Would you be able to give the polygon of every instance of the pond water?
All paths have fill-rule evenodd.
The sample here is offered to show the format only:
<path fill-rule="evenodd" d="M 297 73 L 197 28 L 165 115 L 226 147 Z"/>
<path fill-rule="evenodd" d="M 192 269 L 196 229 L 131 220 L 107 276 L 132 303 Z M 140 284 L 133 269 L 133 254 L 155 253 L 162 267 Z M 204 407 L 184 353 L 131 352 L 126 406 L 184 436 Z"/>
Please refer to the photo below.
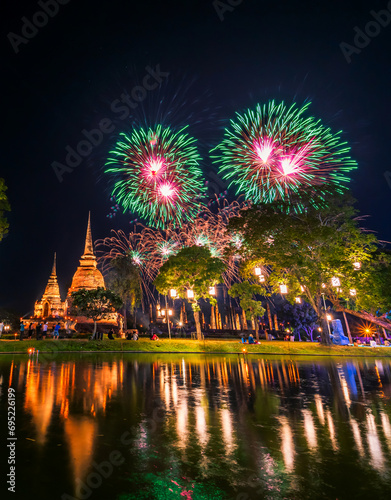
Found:
<path fill-rule="evenodd" d="M 26 355 L 0 356 L 0 403 L 2 450 L 0 454 L 0 469 L 3 476 L 1 498 L 7 498 L 6 474 L 9 470 L 6 447 L 7 421 L 7 392 L 9 387 L 16 390 L 16 494 L 9 493 L 9 498 L 68 499 L 237 499 L 389 499 L 391 495 L 391 361 L 386 359 L 291 358 L 286 357 L 134 354 L 105 354 L 101 353 L 30 357 Z"/>

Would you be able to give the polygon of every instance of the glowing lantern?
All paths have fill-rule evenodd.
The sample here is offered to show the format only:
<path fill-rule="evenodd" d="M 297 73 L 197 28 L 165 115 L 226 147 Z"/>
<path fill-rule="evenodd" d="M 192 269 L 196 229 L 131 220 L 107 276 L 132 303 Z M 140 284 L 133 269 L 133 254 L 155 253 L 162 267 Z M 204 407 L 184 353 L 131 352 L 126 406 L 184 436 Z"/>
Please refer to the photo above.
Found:
<path fill-rule="evenodd" d="M 340 287 L 341 283 L 340 284 L 340 279 L 338 277 L 334 277 L 331 279 L 331 283 L 333 287 Z"/>
<path fill-rule="evenodd" d="M 259 281 L 262 283 L 265 282 L 265 276 L 264 275 L 260 275 L 259 277 Z"/>
<path fill-rule="evenodd" d="M 284 285 L 280 285 L 280 293 L 283 294 L 287 294 L 288 292 L 287 286 L 283 284 Z"/>
<path fill-rule="evenodd" d="M 303 285 L 300 285 L 300 288 L 301 292 L 305 292 L 305 289 Z"/>
<path fill-rule="evenodd" d="M 295 300 L 296 303 L 301 304 L 301 298 L 300 297 L 296 297 Z"/>
<path fill-rule="evenodd" d="M 353 266 L 355 270 L 359 270 L 361 267 L 361 263 L 357 261 L 353 263 Z"/>
<path fill-rule="evenodd" d="M 324 288 L 326 288 L 326 284 L 324 283 L 322 283 L 321 287 Z"/>
<path fill-rule="evenodd" d="M 170 308 L 168 311 L 168 315 L 171 316 L 172 316 L 173 312 Z"/>
<path fill-rule="evenodd" d="M 171 297 L 174 298 L 177 296 L 177 292 L 176 289 L 171 289 L 170 292 Z"/>
<path fill-rule="evenodd" d="M 187 298 L 189 299 L 193 299 L 194 297 L 194 291 L 190 289 L 188 289 L 187 292 Z"/>
<path fill-rule="evenodd" d="M 327 321 L 331 321 L 332 320 L 332 316 L 328 314 L 326 316 Z"/>
<path fill-rule="evenodd" d="M 255 275 L 260 276 L 262 273 L 262 271 L 260 267 L 256 267 L 254 271 L 255 273 Z"/>
<path fill-rule="evenodd" d="M 352 296 L 356 296 L 357 294 L 356 289 L 350 289 L 350 295 Z"/>
<path fill-rule="evenodd" d="M 216 294 L 216 290 L 214 286 L 210 287 L 209 288 L 209 294 L 213 296 L 214 295 Z"/>

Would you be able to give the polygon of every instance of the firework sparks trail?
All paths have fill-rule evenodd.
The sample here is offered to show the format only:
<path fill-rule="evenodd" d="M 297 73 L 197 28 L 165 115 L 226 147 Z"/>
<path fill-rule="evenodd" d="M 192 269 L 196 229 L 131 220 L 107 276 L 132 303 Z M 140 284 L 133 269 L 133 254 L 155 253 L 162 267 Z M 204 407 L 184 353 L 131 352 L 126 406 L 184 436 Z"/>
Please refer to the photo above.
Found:
<path fill-rule="evenodd" d="M 249 110 L 243 115 L 238 113 L 236 118 L 226 130 L 224 140 L 211 151 L 219 153 L 212 156 L 219 165 L 219 174 L 236 189 L 236 194 L 244 194 L 245 198 L 255 203 L 267 203 L 276 200 L 289 200 L 290 196 L 312 191 L 316 188 L 325 197 L 328 190 L 333 186 L 340 192 L 344 190 L 349 179 L 346 174 L 357 167 L 356 162 L 349 157 L 350 147 L 340 139 L 340 132 L 335 134 L 314 118 L 304 116 L 310 104 L 306 104 L 300 108 L 294 104 L 288 108 L 284 103 L 270 102 L 262 106 L 258 104 L 255 110 Z"/>

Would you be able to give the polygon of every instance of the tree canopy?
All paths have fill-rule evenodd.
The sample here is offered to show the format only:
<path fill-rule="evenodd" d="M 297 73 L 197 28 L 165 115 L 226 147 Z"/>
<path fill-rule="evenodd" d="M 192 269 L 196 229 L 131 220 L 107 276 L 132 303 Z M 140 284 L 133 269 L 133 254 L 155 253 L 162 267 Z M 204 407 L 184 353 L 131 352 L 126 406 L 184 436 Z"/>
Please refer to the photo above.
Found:
<path fill-rule="evenodd" d="M 254 322 L 256 338 L 259 342 L 259 330 L 258 317 L 262 317 L 265 313 L 265 309 L 263 307 L 261 302 L 255 297 L 262 294 L 263 288 L 259 285 L 250 283 L 247 279 L 240 283 L 235 283 L 228 292 L 231 297 L 239 298 L 241 307 L 245 311 L 246 319 L 252 320 Z"/>
<path fill-rule="evenodd" d="M 93 338 L 95 337 L 97 326 L 97 321 L 107 318 L 123 305 L 122 299 L 116 294 L 110 290 L 99 287 L 99 288 L 91 290 L 83 289 L 76 291 L 71 294 L 71 315 L 84 316 L 93 320 L 94 322 L 94 327 Z"/>
<path fill-rule="evenodd" d="M 179 298 L 188 299 L 187 290 L 192 290 L 194 296 L 192 302 L 197 332 L 197 337 L 201 339 L 201 331 L 199 315 L 200 308 L 198 302 L 200 298 L 207 299 L 213 302 L 215 300 L 209 292 L 209 288 L 213 286 L 221 280 L 221 276 L 224 270 L 224 264 L 220 259 L 213 257 L 208 248 L 194 245 L 194 246 L 184 248 L 175 255 L 169 257 L 160 269 L 160 272 L 153 283 L 160 294 L 168 295 L 171 289 L 175 289 Z"/>
<path fill-rule="evenodd" d="M 280 201 L 250 208 L 241 212 L 240 216 L 231 220 L 230 229 L 235 232 L 240 231 L 244 240 L 241 250 L 248 270 L 256 264 L 261 267 L 265 280 L 263 284 L 266 292 L 279 293 L 284 292 L 288 301 L 294 303 L 296 297 L 303 297 L 313 308 L 318 316 L 322 316 L 322 294 L 336 306 L 343 309 L 348 302 L 374 310 L 382 292 L 380 276 L 372 273 L 373 269 L 388 268 L 389 264 L 384 259 L 378 263 L 379 244 L 375 235 L 360 228 L 361 220 L 354 206 L 354 200 L 347 195 L 334 194 L 326 204 L 315 204 L 302 196 L 299 204 L 288 204 Z M 386 302 L 391 303 L 388 290 Z M 369 288 L 369 283 L 374 285 L 373 289 Z M 280 285 L 285 285 L 287 289 L 282 289 Z M 324 332 L 324 342 L 328 340 Z"/>

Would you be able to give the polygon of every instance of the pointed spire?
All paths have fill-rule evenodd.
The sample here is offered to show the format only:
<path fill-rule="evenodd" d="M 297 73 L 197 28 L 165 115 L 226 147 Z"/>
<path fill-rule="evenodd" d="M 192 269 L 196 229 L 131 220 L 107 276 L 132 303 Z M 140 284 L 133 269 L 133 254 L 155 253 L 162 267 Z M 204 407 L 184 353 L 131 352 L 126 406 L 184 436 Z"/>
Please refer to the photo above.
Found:
<path fill-rule="evenodd" d="M 56 276 L 56 251 L 54 254 L 54 259 L 52 271 L 51 275 L 54 276 Z"/>
<path fill-rule="evenodd" d="M 89 213 L 88 222 L 86 238 L 85 245 L 84 255 L 93 255 L 93 250 L 92 237 L 91 230 L 90 215 L 90 211 Z"/>

